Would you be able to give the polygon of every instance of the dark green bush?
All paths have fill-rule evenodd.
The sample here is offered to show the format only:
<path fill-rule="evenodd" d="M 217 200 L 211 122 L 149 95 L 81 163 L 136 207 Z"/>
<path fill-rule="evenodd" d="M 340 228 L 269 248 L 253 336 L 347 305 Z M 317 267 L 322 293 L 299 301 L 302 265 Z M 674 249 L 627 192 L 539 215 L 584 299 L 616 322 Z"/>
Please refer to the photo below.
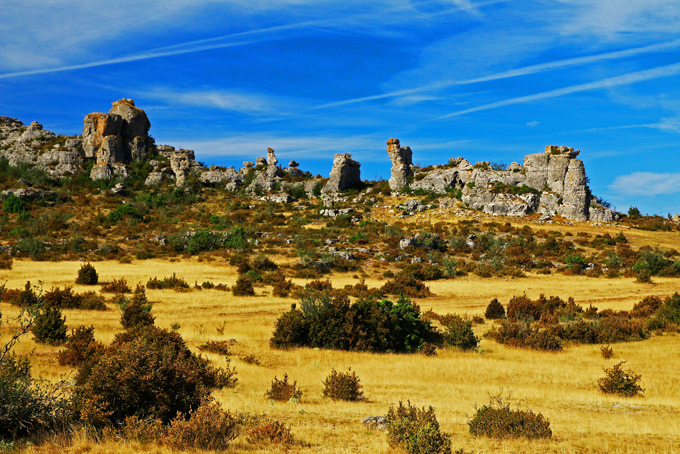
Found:
<path fill-rule="evenodd" d="M 13 193 L 10 193 L 5 199 L 3 206 L 3 210 L 10 213 L 21 213 L 25 212 L 25 205 L 23 201 Z"/>
<path fill-rule="evenodd" d="M 12 248 L 16 253 L 24 254 L 34 259 L 40 259 L 45 251 L 45 246 L 42 242 L 32 237 L 28 237 L 21 239 L 14 244 Z"/>
<path fill-rule="evenodd" d="M 66 319 L 62 315 L 61 311 L 58 307 L 47 305 L 41 309 L 35 319 L 35 323 L 32 329 L 35 341 L 41 343 L 46 343 L 52 345 L 59 345 L 65 343 L 67 336 L 67 328 L 65 323 Z"/>
<path fill-rule="evenodd" d="M 357 401 L 364 400 L 363 387 L 360 383 L 359 377 L 350 369 L 345 373 L 339 373 L 333 368 L 331 373 L 323 382 L 323 397 L 327 397 L 334 400 Z"/>
<path fill-rule="evenodd" d="M 99 277 L 97 272 L 95 268 L 89 262 L 82 265 L 78 272 L 77 278 L 75 282 L 82 285 L 97 285 Z"/>
<path fill-rule="evenodd" d="M 289 383 L 287 374 L 284 374 L 283 380 L 279 380 L 276 376 L 272 381 L 270 389 L 265 393 L 267 399 L 279 401 L 288 401 L 292 399 L 300 400 L 302 396 L 302 391 L 297 386 L 297 382 Z"/>
<path fill-rule="evenodd" d="M 187 251 L 191 254 L 196 254 L 200 252 L 205 252 L 213 250 L 220 246 L 222 239 L 221 235 L 212 232 L 208 230 L 201 230 L 196 232 L 187 239 Z"/>
<path fill-rule="evenodd" d="M 641 376 L 629 370 L 622 369 L 625 360 L 608 369 L 603 369 L 606 375 L 598 380 L 599 389 L 606 394 L 614 394 L 627 397 L 643 396 L 644 389 L 639 384 Z"/>
<path fill-rule="evenodd" d="M 389 408 L 386 420 L 387 436 L 388 443 L 391 447 L 400 448 L 411 454 L 449 454 L 451 450 L 450 436 L 441 432 L 433 407 L 419 409 L 408 402 L 405 407 L 400 401 L 398 406 Z"/>
<path fill-rule="evenodd" d="M 104 297 L 93 292 L 86 292 L 82 294 L 78 294 L 74 293 L 71 287 L 65 287 L 62 291 L 58 286 L 43 295 L 45 304 L 63 309 L 103 310 L 107 310 Z"/>
<path fill-rule="evenodd" d="M 112 343 L 95 360 L 83 362 L 78 372 L 74 391 L 75 407 L 82 421 L 99 427 L 111 424 L 120 424 L 129 416 L 136 416 L 143 419 L 159 419 L 166 424 L 180 412 L 186 414 L 195 409 L 208 397 L 212 388 L 234 386 L 236 379 L 233 369 L 214 369 L 207 360 L 192 353 L 178 333 L 149 326 L 139 326 L 116 335 Z"/>
<path fill-rule="evenodd" d="M 536 414 L 530 410 L 511 409 L 509 403 L 504 402 L 502 398 L 498 396 L 492 396 L 490 403 L 479 408 L 468 422 L 470 434 L 474 436 L 484 436 L 496 438 L 514 438 L 525 437 L 530 439 L 543 438 L 551 438 L 552 434 L 549 421 L 540 413 Z"/>
<path fill-rule="evenodd" d="M 148 326 L 154 324 L 155 317 L 150 312 L 152 308 L 152 304 L 147 299 L 144 287 L 138 284 L 133 295 L 130 299 L 124 297 L 121 298 L 120 307 L 122 312 L 121 317 L 121 324 L 123 328 L 128 329 L 140 326 Z"/>
<path fill-rule="evenodd" d="M 505 318 L 506 313 L 504 308 L 497 298 L 493 298 L 490 302 L 486 309 L 485 314 L 485 318 L 492 320 L 501 319 Z"/>

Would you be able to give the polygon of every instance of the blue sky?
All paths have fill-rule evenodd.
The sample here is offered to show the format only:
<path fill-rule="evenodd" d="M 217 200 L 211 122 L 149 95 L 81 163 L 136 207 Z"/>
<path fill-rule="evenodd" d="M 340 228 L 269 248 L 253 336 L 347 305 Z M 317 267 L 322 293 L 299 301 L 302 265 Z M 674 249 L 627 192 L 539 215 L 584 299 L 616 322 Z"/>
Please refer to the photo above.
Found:
<path fill-rule="evenodd" d="M 414 150 L 414 162 L 424 165 L 446 162 L 450 157 L 465 156 L 469 161 L 520 162 L 525 154 L 541 152 L 548 143 L 579 148 L 594 192 L 624 212 L 632 205 L 648 213 L 680 213 L 680 2 L 676 0 L 479 0 L 375 0 L 371 1 L 277 0 L 161 0 L 157 1 L 49 0 L 3 0 L 0 28 L 0 113 L 29 123 L 35 119 L 57 133 L 80 134 L 85 113 L 109 110 L 111 102 L 127 96 L 148 112 L 157 143 L 195 149 L 197 158 L 207 164 L 236 165 L 266 154 L 266 147 L 274 147 L 282 164 L 295 158 L 303 169 L 328 176 L 334 153 L 349 152 L 362 163 L 363 179 L 390 177 L 385 140 L 395 136 Z"/>

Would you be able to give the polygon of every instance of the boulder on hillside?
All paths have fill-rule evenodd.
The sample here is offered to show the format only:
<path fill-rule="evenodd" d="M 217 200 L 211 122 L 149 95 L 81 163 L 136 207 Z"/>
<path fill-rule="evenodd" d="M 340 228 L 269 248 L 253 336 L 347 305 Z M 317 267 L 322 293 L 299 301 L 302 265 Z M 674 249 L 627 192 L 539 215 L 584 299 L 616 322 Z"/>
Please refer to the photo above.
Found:
<path fill-rule="evenodd" d="M 351 159 L 351 155 L 347 154 L 336 154 L 334 158 L 333 165 L 328 182 L 327 182 L 322 191 L 325 193 L 330 193 L 341 192 L 361 183 L 360 172 L 360 168 L 361 164 L 355 160 Z"/>

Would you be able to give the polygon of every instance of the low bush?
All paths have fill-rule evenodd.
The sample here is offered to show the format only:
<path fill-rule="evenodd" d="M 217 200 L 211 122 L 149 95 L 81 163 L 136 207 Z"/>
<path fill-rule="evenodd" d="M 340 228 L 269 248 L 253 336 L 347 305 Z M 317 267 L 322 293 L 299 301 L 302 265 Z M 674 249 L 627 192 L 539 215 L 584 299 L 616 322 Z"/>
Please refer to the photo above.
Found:
<path fill-rule="evenodd" d="M 265 394 L 268 399 L 278 401 L 288 401 L 292 399 L 300 400 L 302 396 L 302 391 L 297 386 L 297 382 L 289 383 L 287 374 L 284 374 L 283 380 L 280 380 L 276 377 L 272 380 L 270 389 Z"/>
<path fill-rule="evenodd" d="M 61 310 L 57 307 L 48 305 L 40 309 L 35 319 L 35 323 L 32 329 L 35 341 L 39 343 L 46 343 L 52 345 L 61 345 L 66 341 L 67 335 L 66 319 L 62 315 Z"/>
<path fill-rule="evenodd" d="M 451 454 L 451 445 L 450 436 L 441 432 L 433 407 L 419 409 L 408 402 L 405 407 L 400 401 L 398 407 L 390 407 L 386 418 L 387 440 L 390 447 L 400 448 L 411 454 Z"/>
<path fill-rule="evenodd" d="M 422 298 L 429 297 L 434 295 L 424 283 L 407 274 L 398 274 L 394 279 L 390 279 L 380 288 L 383 293 L 394 295 L 402 295 L 411 298 Z"/>
<path fill-rule="evenodd" d="M 501 319 L 505 318 L 506 314 L 505 309 L 498 299 L 494 297 L 490 302 L 486 309 L 485 314 L 485 318 L 492 320 Z"/>
<path fill-rule="evenodd" d="M 189 410 L 188 414 L 179 414 L 170 421 L 170 425 L 162 438 L 162 443 L 180 450 L 192 449 L 209 450 L 224 450 L 228 448 L 228 443 L 238 436 L 239 430 L 238 425 L 229 413 L 223 410 L 219 402 L 213 401 L 205 401 L 198 408 Z"/>
<path fill-rule="evenodd" d="M 291 433 L 290 428 L 283 423 L 277 420 L 273 420 L 266 418 L 264 418 L 246 430 L 246 438 L 249 443 L 258 444 L 264 442 L 274 444 L 289 445 L 294 443 L 294 439 Z"/>
<path fill-rule="evenodd" d="M 605 359 L 609 359 L 613 357 L 614 353 L 612 347 L 609 345 L 605 345 L 600 348 L 601 354 L 601 356 Z"/>
<path fill-rule="evenodd" d="M 490 403 L 479 408 L 468 422 L 470 434 L 474 436 L 485 436 L 495 438 L 514 438 L 525 437 L 530 439 L 543 438 L 551 438 L 552 434 L 549 421 L 540 413 L 536 414 L 530 410 L 511 409 L 509 404 L 499 395 L 491 396 Z"/>
<path fill-rule="evenodd" d="M 76 284 L 85 285 L 97 285 L 99 277 L 97 272 L 93 265 L 92 266 L 89 262 L 82 265 L 78 272 L 76 280 Z"/>
<path fill-rule="evenodd" d="M 103 293 L 116 293 L 120 294 L 131 293 L 132 291 L 124 277 L 123 277 L 118 280 L 115 279 L 110 282 L 103 285 L 100 290 Z"/>
<path fill-rule="evenodd" d="M 146 288 L 159 290 L 166 289 L 172 289 L 180 291 L 190 289 L 190 286 L 184 279 L 177 277 L 174 272 L 173 275 L 159 280 L 159 279 L 155 277 L 150 279 L 149 280 L 146 285 Z"/>
<path fill-rule="evenodd" d="M 363 389 L 359 378 L 351 368 L 346 373 L 338 373 L 334 368 L 329 376 L 323 382 L 323 397 L 327 397 L 334 400 L 357 401 L 364 400 Z"/>
<path fill-rule="evenodd" d="M 105 298 L 91 291 L 80 294 L 74 293 L 71 287 L 66 287 L 62 290 L 58 287 L 52 289 L 44 294 L 43 299 L 46 304 L 52 306 L 62 309 L 104 310 L 106 310 Z"/>
<path fill-rule="evenodd" d="M 626 397 L 643 396 L 644 390 L 639 384 L 641 376 L 629 370 L 624 370 L 622 367 L 625 361 L 623 361 L 608 369 L 603 369 L 606 375 L 598 380 L 598 386 L 601 392 L 608 394 L 614 394 Z"/>
<path fill-rule="evenodd" d="M 495 326 L 484 335 L 499 343 L 514 347 L 525 348 L 548 351 L 559 351 L 563 348 L 561 339 L 553 334 L 538 328 L 532 328 L 532 326 L 523 322 L 513 322 L 506 320 L 498 327 Z"/>
<path fill-rule="evenodd" d="M 225 356 L 230 356 L 230 341 L 206 341 L 198 347 L 200 351 L 205 351 L 219 354 Z"/>

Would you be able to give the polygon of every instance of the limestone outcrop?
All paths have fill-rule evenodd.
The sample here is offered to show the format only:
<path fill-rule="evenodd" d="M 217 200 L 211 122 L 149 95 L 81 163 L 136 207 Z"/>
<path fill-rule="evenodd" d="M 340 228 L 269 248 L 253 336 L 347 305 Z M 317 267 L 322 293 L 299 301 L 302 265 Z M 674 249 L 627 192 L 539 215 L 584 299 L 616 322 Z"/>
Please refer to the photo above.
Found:
<path fill-rule="evenodd" d="M 136 107 L 132 99 L 122 99 L 113 103 L 109 113 L 89 113 L 84 119 L 82 138 L 83 148 L 86 157 L 90 158 L 94 157 L 96 161 L 91 173 L 91 179 L 110 179 L 114 174 L 123 177 L 127 174 L 124 164 L 129 162 L 145 160 L 149 151 L 153 146 L 153 139 L 149 137 L 150 122 L 146 114 L 143 110 Z"/>
<path fill-rule="evenodd" d="M 410 147 L 401 147 L 399 139 L 392 138 L 387 141 L 387 151 L 392 163 L 391 174 L 389 181 L 390 190 L 397 192 L 402 190 L 408 183 L 408 178 L 413 175 L 412 166 L 412 151 Z"/>
<path fill-rule="evenodd" d="M 474 165 L 461 157 L 451 159 L 448 165 L 435 166 L 414 172 L 411 188 L 431 191 L 442 194 L 449 193 L 456 195 L 470 208 L 481 210 L 488 214 L 510 216 L 522 216 L 536 212 L 551 216 L 556 214 L 570 220 L 607 222 L 620 219 L 619 215 L 608 207 L 602 205 L 590 192 L 583 162 L 576 158 L 581 151 L 568 147 L 548 145 L 543 153 L 526 155 L 522 165 L 515 162 L 503 169 L 494 169 L 489 162 L 478 162 Z"/>
<path fill-rule="evenodd" d="M 334 158 L 333 165 L 328 182 L 327 182 L 322 191 L 325 193 L 330 193 L 341 192 L 354 186 L 361 183 L 360 172 L 360 163 L 352 159 L 350 154 L 336 154 Z"/>
<path fill-rule="evenodd" d="M 36 121 L 32 122 L 29 126 L 25 126 L 21 121 L 8 117 L 0 117 L 0 157 L 8 160 L 10 166 L 16 166 L 20 164 L 28 164 L 36 167 L 55 177 L 61 177 L 81 173 L 85 160 L 80 138 L 57 135 L 53 132 L 43 129 L 42 125 Z"/>

